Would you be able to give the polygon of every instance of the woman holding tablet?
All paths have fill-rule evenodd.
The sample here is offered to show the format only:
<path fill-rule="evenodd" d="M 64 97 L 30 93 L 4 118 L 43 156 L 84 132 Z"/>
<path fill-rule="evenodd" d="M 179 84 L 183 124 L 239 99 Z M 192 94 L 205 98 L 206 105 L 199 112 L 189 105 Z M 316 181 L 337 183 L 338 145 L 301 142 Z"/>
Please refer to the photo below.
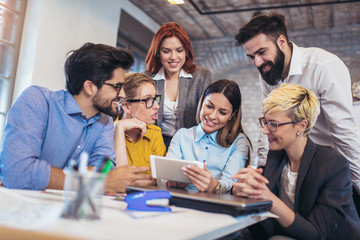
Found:
<path fill-rule="evenodd" d="M 160 95 L 156 95 L 155 83 L 151 78 L 143 74 L 137 73 L 133 73 L 125 76 L 124 91 L 125 95 L 122 104 L 122 115 L 120 120 L 115 123 L 115 149 L 117 158 L 116 161 L 119 166 L 123 165 L 144 166 L 150 166 L 150 155 L 155 155 L 164 156 L 166 153 L 166 148 L 164 144 L 160 128 L 154 125 L 156 120 L 159 107 Z"/>
<path fill-rule="evenodd" d="M 165 24 L 159 28 L 154 37 L 146 57 L 146 74 L 150 75 L 155 81 L 156 87 L 159 94 L 161 94 L 162 98 L 159 104 L 160 106 L 158 113 L 157 125 L 161 128 L 166 146 L 170 144 L 171 139 L 177 130 L 184 127 L 188 128 L 196 125 L 196 113 L 197 107 L 200 97 L 204 90 L 212 82 L 211 72 L 194 64 L 193 61 L 193 52 L 189 37 L 181 26 L 173 21 Z"/>
<path fill-rule="evenodd" d="M 282 84 L 281 86 L 273 90 L 263 102 L 262 107 L 264 117 L 260 118 L 260 126 L 263 127 L 263 132 L 268 138 L 270 148 L 264 170 L 264 176 L 261 169 L 244 168 L 232 177 L 238 180 L 231 192 L 235 195 L 252 198 L 263 198 L 274 202 L 270 211 L 280 217 L 268 219 L 249 228 L 254 239 L 267 239 L 275 235 L 287 236 L 293 239 L 360 239 L 360 223 L 352 197 L 352 186 L 349 174 L 349 168 L 348 161 L 332 147 L 317 145 L 308 137 L 320 111 L 319 102 L 316 95 L 307 89 L 295 84 Z"/>
<path fill-rule="evenodd" d="M 208 86 L 201 98 L 198 106 L 197 119 L 198 125 L 189 129 L 184 128 L 180 129 L 174 136 L 171 142 L 167 156 L 168 157 L 204 162 L 204 169 L 192 166 L 184 168 L 184 174 L 189 178 L 192 183 L 186 188 L 205 192 L 209 192 L 224 193 L 229 192 L 232 186 L 232 181 L 231 176 L 236 173 L 239 169 L 244 168 L 249 157 L 249 153 L 251 145 L 250 141 L 244 132 L 241 123 L 241 94 L 237 83 L 229 80 L 219 80 Z M 169 182 L 169 186 L 185 187 L 184 184 Z"/>

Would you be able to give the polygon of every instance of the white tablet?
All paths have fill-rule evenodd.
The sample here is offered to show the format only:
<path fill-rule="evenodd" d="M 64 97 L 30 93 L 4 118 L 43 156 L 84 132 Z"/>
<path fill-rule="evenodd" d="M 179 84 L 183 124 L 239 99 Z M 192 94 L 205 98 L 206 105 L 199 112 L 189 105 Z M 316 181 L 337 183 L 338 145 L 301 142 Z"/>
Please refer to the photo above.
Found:
<path fill-rule="evenodd" d="M 164 179 L 179 182 L 187 183 L 191 183 L 191 182 L 187 176 L 183 173 L 182 167 L 191 166 L 196 166 L 202 169 L 203 169 L 203 164 L 202 162 L 186 160 L 170 158 L 166 157 L 151 155 L 150 157 L 150 161 L 152 176 L 153 178 Z"/>

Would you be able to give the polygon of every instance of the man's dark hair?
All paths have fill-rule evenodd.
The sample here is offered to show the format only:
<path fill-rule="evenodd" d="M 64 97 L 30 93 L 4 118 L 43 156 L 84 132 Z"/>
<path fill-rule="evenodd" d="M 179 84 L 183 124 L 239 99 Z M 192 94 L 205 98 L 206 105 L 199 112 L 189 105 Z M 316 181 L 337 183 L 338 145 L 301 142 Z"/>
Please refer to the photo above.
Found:
<path fill-rule="evenodd" d="M 102 44 L 85 43 L 83 46 L 76 50 L 70 51 L 71 55 L 67 58 L 64 66 L 64 70 L 66 79 L 66 87 L 72 95 L 78 95 L 85 81 L 89 80 L 95 84 L 99 88 L 103 87 L 101 83 L 112 78 L 114 70 L 121 68 L 127 71 L 134 63 L 134 57 L 130 50 L 123 48 L 117 48 Z"/>
<path fill-rule="evenodd" d="M 237 39 L 236 45 L 238 46 L 242 45 L 254 37 L 261 33 L 266 35 L 269 39 L 275 43 L 280 35 L 284 35 L 289 42 L 285 22 L 285 17 L 282 15 L 272 13 L 268 15 L 258 15 L 254 17 L 245 25 L 240 28 L 239 33 L 235 37 L 236 41 Z"/>

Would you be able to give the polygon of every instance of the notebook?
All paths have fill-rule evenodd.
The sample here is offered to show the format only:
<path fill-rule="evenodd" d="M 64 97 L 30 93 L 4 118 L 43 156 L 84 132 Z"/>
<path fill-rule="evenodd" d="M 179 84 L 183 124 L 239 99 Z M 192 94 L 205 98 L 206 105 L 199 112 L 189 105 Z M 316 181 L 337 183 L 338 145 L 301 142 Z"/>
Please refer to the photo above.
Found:
<path fill-rule="evenodd" d="M 194 192 L 183 189 L 152 186 L 146 187 L 130 186 L 126 186 L 126 192 L 130 193 L 142 191 L 161 190 L 165 190 L 169 191 L 172 196 L 170 200 L 170 205 L 175 205 L 175 206 L 188 208 L 210 212 L 228 214 L 234 216 L 238 216 L 269 211 L 272 205 L 272 201 L 268 200 L 254 199 L 239 197 L 229 194 L 222 194 L 203 192 Z"/>

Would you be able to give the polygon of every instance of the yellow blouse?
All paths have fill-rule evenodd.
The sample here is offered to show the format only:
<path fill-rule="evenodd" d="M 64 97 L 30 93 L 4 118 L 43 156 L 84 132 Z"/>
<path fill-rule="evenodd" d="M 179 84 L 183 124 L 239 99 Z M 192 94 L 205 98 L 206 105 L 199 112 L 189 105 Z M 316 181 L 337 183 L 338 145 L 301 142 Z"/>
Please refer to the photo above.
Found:
<path fill-rule="evenodd" d="M 128 135 L 125 136 L 126 140 L 127 155 L 129 163 L 129 165 L 138 166 L 150 166 L 150 155 L 166 156 L 166 147 L 163 140 L 162 133 L 160 127 L 153 125 L 147 124 L 147 131 L 144 137 L 134 142 L 131 141 Z"/>

